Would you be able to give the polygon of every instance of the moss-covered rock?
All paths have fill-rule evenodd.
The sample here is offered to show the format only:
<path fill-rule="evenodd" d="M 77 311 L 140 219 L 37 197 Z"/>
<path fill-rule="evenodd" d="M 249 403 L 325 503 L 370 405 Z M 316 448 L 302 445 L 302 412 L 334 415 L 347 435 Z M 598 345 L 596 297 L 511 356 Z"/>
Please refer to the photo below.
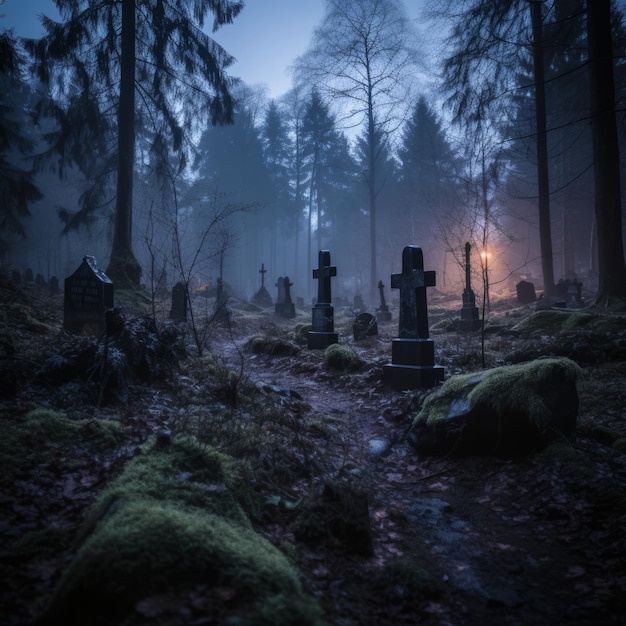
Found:
<path fill-rule="evenodd" d="M 576 384 L 582 370 L 572 360 L 546 358 L 522 364 L 451 377 L 441 388 L 426 398 L 422 408 L 413 421 L 410 439 L 419 452 L 439 454 L 447 453 L 464 454 L 519 454 L 543 447 L 548 442 L 561 437 L 572 439 L 575 435 L 579 401 Z"/>
<path fill-rule="evenodd" d="M 322 624 L 321 612 L 316 602 L 304 594 L 295 569 L 280 551 L 255 532 L 232 494 L 231 460 L 208 447 L 187 441 L 169 442 L 154 445 L 130 462 L 121 476 L 109 486 L 90 510 L 80 536 L 82 542 L 60 583 L 44 623 L 125 625 L 154 624 L 170 626 L 209 618 L 211 623 L 226 623 L 227 616 L 241 624 Z M 161 606 L 153 599 L 174 594 L 182 604 L 192 594 L 203 597 L 170 613 L 146 605 Z M 186 610 L 186 621 L 180 621 Z"/>
<path fill-rule="evenodd" d="M 354 372 L 360 370 L 364 365 L 363 360 L 359 358 L 357 354 L 349 348 L 340 344 L 330 344 L 324 351 L 324 363 L 327 368 L 339 372 Z"/>

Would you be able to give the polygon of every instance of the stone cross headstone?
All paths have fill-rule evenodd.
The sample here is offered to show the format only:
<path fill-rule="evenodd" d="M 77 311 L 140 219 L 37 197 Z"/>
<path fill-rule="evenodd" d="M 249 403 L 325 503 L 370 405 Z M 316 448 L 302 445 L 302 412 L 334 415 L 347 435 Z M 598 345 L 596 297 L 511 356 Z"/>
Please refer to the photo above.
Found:
<path fill-rule="evenodd" d="M 97 265 L 95 257 L 91 256 L 85 256 L 82 263 L 76 271 L 64 281 L 64 329 L 69 332 L 77 334 L 100 334 L 104 329 L 104 315 L 106 310 L 113 307 L 113 299 L 114 289 L 112 281 L 107 276 Z"/>
<path fill-rule="evenodd" d="M 530 282 L 523 280 L 516 284 L 517 297 L 518 301 L 523 304 L 531 304 L 537 300 L 534 284 Z"/>
<path fill-rule="evenodd" d="M 378 319 L 385 322 L 391 321 L 392 317 L 391 313 L 387 304 L 386 304 L 384 292 L 384 285 L 382 281 L 383 280 L 379 280 L 378 285 L 379 294 L 380 298 L 380 307 L 376 311 Z"/>
<path fill-rule="evenodd" d="M 262 263 L 261 269 L 258 271 L 261 275 L 261 286 L 257 292 L 252 297 L 251 301 L 258 306 L 263 307 L 270 307 L 272 304 L 272 298 L 267 290 L 264 285 L 264 281 L 265 275 L 267 271 L 264 267 L 264 263 Z"/>
<path fill-rule="evenodd" d="M 179 282 L 174 285 L 172 292 L 172 303 L 169 318 L 175 322 L 186 322 L 187 318 L 187 308 L 188 304 L 187 293 L 184 283 Z"/>
<path fill-rule="evenodd" d="M 383 380 L 395 389 L 402 390 L 433 387 L 444 379 L 444 367 L 434 365 L 434 343 L 429 337 L 427 309 L 426 288 L 436 284 L 434 271 L 424 271 L 422 248 L 412 245 L 404 248 L 402 256 L 402 273 L 391 275 L 391 287 L 400 289 L 399 330 L 399 337 L 392 340 L 392 363 L 383 366 Z"/>
<path fill-rule="evenodd" d="M 295 306 L 291 299 L 290 287 L 294 284 L 290 282 L 288 275 L 284 277 L 279 277 L 277 280 L 276 286 L 278 290 L 277 297 L 277 301 L 275 305 L 275 311 L 279 316 L 287 318 L 295 318 Z"/>
<path fill-rule="evenodd" d="M 471 271 L 470 258 L 471 246 L 468 241 L 465 245 L 465 268 L 466 280 L 465 289 L 462 295 L 462 299 L 463 305 L 461 311 L 460 330 L 464 332 L 469 332 L 481 329 L 481 322 L 478 308 L 476 306 L 475 295 L 471 287 Z"/>
<path fill-rule="evenodd" d="M 324 349 L 334 343 L 338 343 L 338 335 L 334 330 L 334 317 L 331 293 L 331 278 L 337 275 L 337 268 L 331 265 L 330 252 L 326 250 L 320 250 L 318 256 L 318 268 L 313 270 L 313 278 L 318 280 L 318 294 L 317 301 L 312 310 L 312 327 L 307 336 L 307 344 L 309 349 Z"/>

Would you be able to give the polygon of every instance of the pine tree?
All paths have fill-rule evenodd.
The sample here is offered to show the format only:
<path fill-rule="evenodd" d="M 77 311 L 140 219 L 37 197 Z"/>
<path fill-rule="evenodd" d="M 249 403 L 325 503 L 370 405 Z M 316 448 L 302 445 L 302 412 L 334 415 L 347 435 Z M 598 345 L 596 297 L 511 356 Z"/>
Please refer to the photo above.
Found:
<path fill-rule="evenodd" d="M 231 81 L 224 71 L 233 60 L 220 46 L 202 31 L 205 18 L 213 13 L 213 29 L 232 21 L 243 7 L 243 3 L 224 0 L 197 0 L 192 3 L 181 0 L 105 0 L 96 4 L 85 0 L 54 0 L 64 21 L 59 24 L 43 17 L 46 34 L 41 40 L 31 42 L 29 48 L 36 58 L 38 77 L 49 84 L 57 104 L 53 110 L 59 122 L 55 145 L 56 150 L 67 163 L 80 165 L 82 154 L 105 149 L 104 142 L 116 137 L 117 156 L 114 173 L 116 181 L 115 222 L 111 255 L 107 272 L 118 286 L 139 286 L 141 270 L 132 250 L 132 196 L 136 141 L 142 135 L 143 127 L 151 126 L 150 141 L 157 144 L 165 135 L 175 151 L 185 150 L 185 140 L 207 115 L 213 123 L 230 122 L 232 114 Z M 102 197 L 99 203 L 83 203 L 76 216 L 66 216 L 67 224 L 78 224 L 105 201 Z M 98 178 L 106 178 L 108 173 L 103 166 Z"/>

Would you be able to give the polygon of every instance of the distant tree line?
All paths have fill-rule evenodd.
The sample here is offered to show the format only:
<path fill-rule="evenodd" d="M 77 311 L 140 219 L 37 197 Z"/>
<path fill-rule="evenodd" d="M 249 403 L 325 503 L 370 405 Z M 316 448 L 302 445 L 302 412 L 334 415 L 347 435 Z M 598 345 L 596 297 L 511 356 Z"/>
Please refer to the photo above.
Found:
<path fill-rule="evenodd" d="M 200 29 L 205 18 L 212 13 L 215 27 L 234 20 L 243 7 L 242 2 L 200 2 L 194 15 L 183 0 L 103 2 L 55 0 L 64 21 L 56 24 L 44 18 L 45 37 L 21 43 L 9 31 L 1 35 L 0 183 L 9 199 L 2 207 L 2 264 L 10 264 L 10 249 L 27 231 L 29 211 L 47 190 L 36 173 L 52 168 L 80 192 L 57 212 L 66 231 L 94 224 L 111 239 L 109 270 L 116 282 L 135 286 L 165 272 L 174 282 L 173 245 L 199 250 L 199 280 L 210 282 L 222 275 L 246 296 L 256 290 L 261 261 L 273 276 L 290 275 L 298 295 L 313 296 L 311 276 L 319 248 L 331 248 L 342 290 L 372 296 L 376 282 L 399 269 L 401 248 L 410 242 L 423 246 L 428 266 L 438 270 L 439 286 L 458 290 L 465 241 L 471 241 L 478 267 L 498 281 L 528 276 L 546 284 L 575 275 L 583 281 L 597 283 L 601 298 L 625 297 L 622 200 L 619 179 L 624 170 L 616 153 L 598 169 L 598 120 L 617 119 L 614 135 L 623 143 L 626 82 L 623 60 L 626 43 L 623 14 L 614 7 L 608 23 L 614 95 L 608 94 L 607 53 L 592 35 L 607 27 L 605 14 L 581 2 L 565 0 L 540 5 L 549 182 L 549 233 L 555 275 L 546 281 L 537 173 L 536 42 L 528 0 L 439 2 L 428 19 L 441 21 L 448 33 L 438 90 L 428 89 L 416 79 L 425 72 L 417 52 L 417 39 L 399 0 L 327 0 L 327 11 L 308 52 L 294 63 L 294 88 L 278 100 L 268 100 L 261 89 L 244 85 L 226 74 L 233 59 Z M 601 176 L 616 166 L 619 185 Z"/>

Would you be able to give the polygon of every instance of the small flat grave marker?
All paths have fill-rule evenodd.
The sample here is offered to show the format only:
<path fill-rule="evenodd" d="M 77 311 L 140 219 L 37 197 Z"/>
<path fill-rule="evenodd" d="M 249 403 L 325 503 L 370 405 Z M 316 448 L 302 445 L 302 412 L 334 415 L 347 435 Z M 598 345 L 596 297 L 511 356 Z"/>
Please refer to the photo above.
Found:
<path fill-rule="evenodd" d="M 391 288 L 400 288 L 399 337 L 392 340 L 392 363 L 383 366 L 383 380 L 395 389 L 402 390 L 433 387 L 444 379 L 444 367 L 434 365 L 434 345 L 429 333 L 427 311 L 426 288 L 435 285 L 435 271 L 424 271 L 423 255 L 420 247 L 412 245 L 404 248 L 402 256 L 402 273 L 391 275 Z"/>
<path fill-rule="evenodd" d="M 530 282 L 523 280 L 516 284 L 517 297 L 518 301 L 523 304 L 531 304 L 537 300 L 534 284 Z"/>
<path fill-rule="evenodd" d="M 113 307 L 113 297 L 114 289 L 112 281 L 107 276 L 97 265 L 95 257 L 91 256 L 85 256 L 80 266 L 72 275 L 65 279 L 64 306 L 64 330 L 75 334 L 92 335 L 101 333 L 104 329 L 104 312 Z"/>
<path fill-rule="evenodd" d="M 337 268 L 330 265 L 330 252 L 326 250 L 320 250 L 318 256 L 318 268 L 313 270 L 313 278 L 318 280 L 318 290 L 317 303 L 313 306 L 312 315 L 312 327 L 307 336 L 307 344 L 309 349 L 324 349 L 334 343 L 338 343 L 338 335 L 334 330 L 334 317 L 331 292 L 331 278 L 337 274 Z"/>

